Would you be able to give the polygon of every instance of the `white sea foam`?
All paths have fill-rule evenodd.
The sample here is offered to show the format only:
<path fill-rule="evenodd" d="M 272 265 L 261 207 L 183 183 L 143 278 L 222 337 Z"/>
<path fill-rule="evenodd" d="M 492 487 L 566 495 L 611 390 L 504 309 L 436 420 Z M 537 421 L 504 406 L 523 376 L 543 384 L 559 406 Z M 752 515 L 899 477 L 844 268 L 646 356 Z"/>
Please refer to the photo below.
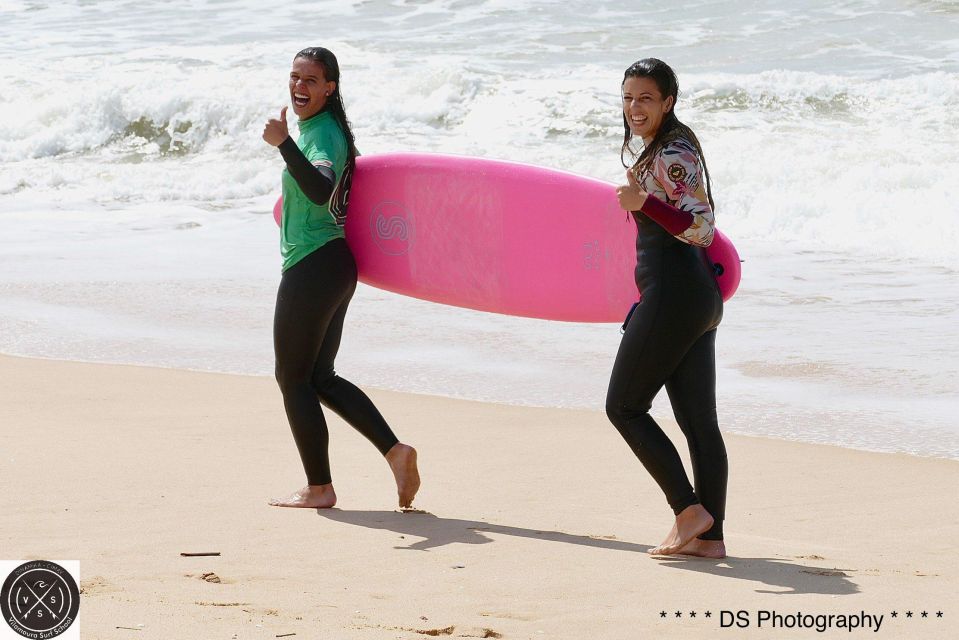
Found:
<path fill-rule="evenodd" d="M 959 210 L 955 208 L 959 151 L 949 133 L 959 129 L 959 75 L 941 71 L 881 81 L 805 72 L 773 71 L 758 74 L 684 74 L 679 114 L 700 132 L 711 163 L 722 225 L 736 236 L 926 260 L 953 267 L 959 231 Z M 246 70 L 240 91 L 221 91 L 231 63 L 241 52 L 232 44 L 220 52 L 202 51 L 203 62 L 182 65 L 183 50 L 148 63 L 129 53 L 118 63 L 87 65 L 83 74 L 64 82 L 64 91 L 80 98 L 70 103 L 22 70 L 11 82 L 23 88 L 0 102 L 0 159 L 5 163 L 0 194 L 32 193 L 55 201 L 89 199 L 100 201 L 215 201 L 262 196 L 275 188 L 275 158 L 258 136 L 266 117 L 275 117 L 285 99 L 282 64 Z M 561 70 L 495 76 L 455 57 L 401 70 L 378 55 L 358 56 L 344 89 L 349 98 L 372 86 L 374 99 L 356 99 L 349 105 L 360 147 L 366 154 L 399 149 L 455 152 L 528 161 L 617 181 L 622 173 L 615 156 L 622 127 L 617 111 L 616 74 L 588 66 L 581 81 L 568 82 Z M 908 222 L 914 214 L 934 218 L 936 231 Z M 27 127 L 18 114 L 33 113 Z"/>
<path fill-rule="evenodd" d="M 289 101 L 285 84 L 291 55 L 304 45 L 323 44 L 338 53 L 343 69 L 342 88 L 362 153 L 407 150 L 448 152 L 525 161 L 619 182 L 622 127 L 618 89 L 623 69 L 636 58 L 657 54 L 678 68 L 682 90 L 678 112 L 703 141 L 714 185 L 719 223 L 746 259 L 741 291 L 727 307 L 719 344 L 721 417 L 728 430 L 959 458 L 959 433 L 952 413 L 958 396 L 956 363 L 948 348 L 959 318 L 958 255 L 959 127 L 959 15 L 949 3 L 878 0 L 851 5 L 769 2 L 758 10 L 700 1 L 642 12 L 601 0 L 588 13 L 570 2 L 415 0 L 316 2 L 308 13 L 289 3 L 110 0 L 84 4 L 0 1 L 0 352 L 269 375 L 271 306 L 279 267 L 271 212 L 280 167 L 275 152 L 259 139 L 264 122 Z M 600 409 L 619 334 L 614 326 L 568 325 L 480 314 L 423 303 L 360 287 L 337 366 L 362 384 L 494 401 Z M 669 412 L 664 398 L 653 409 Z"/>

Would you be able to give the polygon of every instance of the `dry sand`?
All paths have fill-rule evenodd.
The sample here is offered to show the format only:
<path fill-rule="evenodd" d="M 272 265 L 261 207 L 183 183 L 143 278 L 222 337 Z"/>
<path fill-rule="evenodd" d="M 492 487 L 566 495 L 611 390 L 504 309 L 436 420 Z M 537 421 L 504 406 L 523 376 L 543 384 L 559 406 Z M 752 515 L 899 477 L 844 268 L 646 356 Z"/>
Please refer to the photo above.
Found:
<path fill-rule="evenodd" d="M 672 521 L 664 498 L 601 412 L 513 407 L 372 390 L 370 394 L 403 440 L 418 447 L 423 484 L 414 513 L 398 513 L 390 470 L 374 448 L 335 416 L 330 418 L 337 509 L 324 511 L 271 508 L 265 502 L 302 486 L 303 474 L 272 379 L 0 357 L 0 559 L 80 560 L 82 591 L 80 621 L 83 639 L 450 638 L 769 638 L 822 637 L 947 638 L 959 635 L 957 562 L 959 462 L 728 435 L 731 472 L 726 537 L 730 557 L 721 561 L 650 558 L 645 551 L 662 540 Z M 756 627 L 761 610 L 795 615 L 867 614 L 884 616 L 878 632 Z M 748 612 L 750 627 L 722 629 L 723 610 Z M 219 557 L 182 557 L 180 552 L 220 552 Z"/>

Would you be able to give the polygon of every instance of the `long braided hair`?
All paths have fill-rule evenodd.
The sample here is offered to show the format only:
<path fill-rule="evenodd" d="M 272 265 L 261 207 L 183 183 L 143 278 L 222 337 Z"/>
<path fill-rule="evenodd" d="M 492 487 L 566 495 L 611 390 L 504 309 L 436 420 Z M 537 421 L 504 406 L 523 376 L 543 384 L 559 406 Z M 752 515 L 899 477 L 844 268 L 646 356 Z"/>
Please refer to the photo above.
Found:
<path fill-rule="evenodd" d="M 634 160 L 637 174 L 648 170 L 657 154 L 670 142 L 679 138 L 687 139 L 695 148 L 703 164 L 707 187 L 707 194 L 711 207 L 715 208 L 711 191 L 711 183 L 703 149 L 697 137 L 690 127 L 680 121 L 675 114 L 675 109 L 678 98 L 678 80 L 672 68 L 664 62 L 655 58 L 645 58 L 633 63 L 625 70 L 623 84 L 629 77 L 648 77 L 654 81 L 664 99 L 673 98 L 672 108 L 665 116 L 652 141 L 646 146 L 638 157 L 630 145 L 633 135 L 625 115 L 623 113 L 624 139 L 621 150 L 621 161 L 624 167 L 630 167 L 625 160 L 627 150 Z"/>
<path fill-rule="evenodd" d="M 322 111 L 331 113 L 341 128 L 347 140 L 348 152 L 347 161 L 342 175 L 330 200 L 330 212 L 337 224 L 341 225 L 345 224 L 348 203 L 355 163 L 355 159 L 359 154 L 355 145 L 355 138 L 349 121 L 346 115 L 340 90 L 340 71 L 337 59 L 331 51 L 322 47 L 308 47 L 297 53 L 293 59 L 306 58 L 320 65 L 323 70 L 325 80 L 336 82 L 335 89 L 329 97 Z"/>

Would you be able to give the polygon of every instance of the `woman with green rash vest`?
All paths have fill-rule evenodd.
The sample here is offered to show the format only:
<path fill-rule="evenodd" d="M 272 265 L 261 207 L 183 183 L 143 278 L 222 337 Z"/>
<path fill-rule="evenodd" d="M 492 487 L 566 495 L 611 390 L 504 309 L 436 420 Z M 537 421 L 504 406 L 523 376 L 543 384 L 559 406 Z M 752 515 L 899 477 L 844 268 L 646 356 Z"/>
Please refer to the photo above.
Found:
<path fill-rule="evenodd" d="M 286 119 L 287 107 L 282 107 L 280 118 L 267 121 L 262 139 L 278 149 L 286 165 L 282 178 L 283 208 L 281 230 L 282 275 L 277 296 L 274 325 L 275 373 L 293 435 L 307 478 L 307 485 L 289 496 L 269 502 L 273 506 L 329 509 L 336 503 L 328 456 L 329 433 L 321 404 L 334 411 L 375 445 L 388 462 L 396 481 L 400 507 L 409 508 L 420 485 L 415 449 L 400 442 L 366 393 L 334 372 L 334 359 L 338 351 L 347 309 L 357 284 L 357 267 L 345 239 L 343 226 L 356 153 L 354 138 L 341 100 L 339 65 L 333 53 L 321 46 L 302 50 L 294 56 L 288 87 L 294 113 L 298 117 L 300 136 L 295 143 L 289 135 Z"/>

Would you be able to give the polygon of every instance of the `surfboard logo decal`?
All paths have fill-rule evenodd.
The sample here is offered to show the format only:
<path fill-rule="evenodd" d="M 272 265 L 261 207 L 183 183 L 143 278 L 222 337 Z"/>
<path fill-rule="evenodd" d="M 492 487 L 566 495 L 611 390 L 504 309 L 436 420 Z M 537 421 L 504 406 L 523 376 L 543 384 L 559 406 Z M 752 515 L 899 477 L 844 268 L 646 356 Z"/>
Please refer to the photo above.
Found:
<path fill-rule="evenodd" d="M 414 228 L 411 217 L 402 204 L 394 201 L 385 201 L 377 204 L 374 208 L 370 218 L 371 234 L 378 248 L 384 253 L 388 255 L 398 256 L 407 254 L 412 244 L 414 235 Z"/>
<path fill-rule="evenodd" d="M 583 266 L 586 271 L 600 270 L 602 262 L 602 254 L 599 240 L 594 240 L 583 244 Z"/>
<path fill-rule="evenodd" d="M 408 238 L 408 230 L 404 219 L 394 216 L 388 219 L 381 215 L 376 219 L 377 235 L 380 239 L 387 240 L 398 239 L 405 242 Z"/>

